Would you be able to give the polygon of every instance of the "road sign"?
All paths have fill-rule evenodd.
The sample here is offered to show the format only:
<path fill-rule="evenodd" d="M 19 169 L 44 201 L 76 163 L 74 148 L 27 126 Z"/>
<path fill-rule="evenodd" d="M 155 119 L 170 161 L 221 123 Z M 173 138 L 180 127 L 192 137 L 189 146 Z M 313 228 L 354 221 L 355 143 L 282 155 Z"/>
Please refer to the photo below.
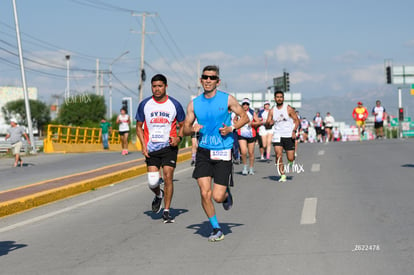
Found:
<path fill-rule="evenodd" d="M 414 83 L 414 66 L 393 66 L 392 71 L 393 78 L 392 81 L 393 84 L 410 84 Z"/>
<path fill-rule="evenodd" d="M 284 91 L 284 77 L 282 76 L 283 77 L 279 77 L 273 78 L 273 79 L 275 90 L 279 90 Z"/>
<path fill-rule="evenodd" d="M 411 90 L 410 91 L 411 95 L 414 95 L 414 84 L 411 84 Z"/>
<path fill-rule="evenodd" d="M 290 105 L 295 108 L 301 108 L 302 106 L 302 98 L 301 93 L 285 93 L 284 97 L 284 101 L 288 103 Z"/>
<path fill-rule="evenodd" d="M 391 118 L 390 123 L 391 127 L 397 127 L 399 124 L 398 117 L 393 117 L 395 118 Z M 414 122 L 411 121 L 411 117 L 405 117 L 403 122 L 408 122 L 410 126 L 410 127 L 414 127 Z"/>
<path fill-rule="evenodd" d="M 403 131 L 407 131 L 410 130 L 410 123 L 408 122 L 403 122 L 402 125 L 402 129 Z"/>

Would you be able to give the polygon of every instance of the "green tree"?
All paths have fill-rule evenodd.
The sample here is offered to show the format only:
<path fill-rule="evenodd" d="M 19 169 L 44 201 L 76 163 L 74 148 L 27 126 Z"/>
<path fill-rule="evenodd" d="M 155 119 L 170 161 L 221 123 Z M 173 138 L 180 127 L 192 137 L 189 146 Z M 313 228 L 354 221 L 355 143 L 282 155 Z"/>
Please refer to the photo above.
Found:
<path fill-rule="evenodd" d="M 44 103 L 40 101 L 36 100 L 29 99 L 29 104 L 30 106 L 32 123 L 33 127 L 38 129 L 41 134 L 44 126 L 48 124 L 51 120 L 49 107 Z M 7 103 L 2 107 L 2 111 L 4 115 L 6 122 L 9 122 L 11 118 L 17 119 L 19 124 L 27 125 L 27 119 L 26 112 L 25 103 L 24 99 L 20 99 L 15 101 L 11 101 Z"/>
<path fill-rule="evenodd" d="M 66 98 L 64 102 L 61 106 L 58 116 L 57 122 L 64 125 L 82 126 L 89 127 L 96 127 L 99 123 L 102 118 L 105 117 L 106 111 L 105 101 L 103 96 L 99 96 L 94 94 L 79 94 Z"/>

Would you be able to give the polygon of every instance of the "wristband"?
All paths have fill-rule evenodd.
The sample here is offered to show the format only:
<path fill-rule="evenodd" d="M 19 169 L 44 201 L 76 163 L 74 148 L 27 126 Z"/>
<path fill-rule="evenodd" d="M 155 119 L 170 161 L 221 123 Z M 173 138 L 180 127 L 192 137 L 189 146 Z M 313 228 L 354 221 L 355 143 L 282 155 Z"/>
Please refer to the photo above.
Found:
<path fill-rule="evenodd" d="M 232 130 L 231 131 L 232 133 L 235 129 L 236 128 L 232 125 L 230 126 Z"/>

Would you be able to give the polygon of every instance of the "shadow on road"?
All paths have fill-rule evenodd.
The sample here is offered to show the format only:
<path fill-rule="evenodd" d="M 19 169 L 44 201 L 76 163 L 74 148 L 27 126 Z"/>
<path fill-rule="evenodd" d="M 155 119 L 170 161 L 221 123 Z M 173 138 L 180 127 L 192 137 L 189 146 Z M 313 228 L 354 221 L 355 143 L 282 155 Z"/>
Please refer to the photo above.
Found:
<path fill-rule="evenodd" d="M 0 257 L 6 255 L 10 252 L 27 246 L 26 244 L 16 244 L 16 242 L 14 241 L 0 241 Z"/>
<path fill-rule="evenodd" d="M 200 235 L 204 237 L 209 237 L 212 230 L 210 223 L 206 221 L 200 224 L 195 224 L 187 226 L 188 229 L 192 229 L 195 230 L 194 234 L 196 234 Z M 224 234 L 226 235 L 230 233 L 232 233 L 232 228 L 244 225 L 245 224 L 233 223 L 220 223 L 221 228 Z"/>
<path fill-rule="evenodd" d="M 170 212 L 171 216 L 175 218 L 184 213 L 188 212 L 188 210 L 186 209 L 180 209 L 170 208 Z M 146 211 L 143 213 L 150 217 L 154 220 L 161 219 L 162 215 L 162 209 L 159 213 L 155 213 L 151 211 Z"/>
<path fill-rule="evenodd" d="M 263 179 L 268 179 L 274 181 L 278 181 L 280 178 L 280 176 L 276 176 L 272 175 L 273 176 L 263 177 Z M 289 180 L 293 180 L 293 176 L 287 176 L 286 179 Z"/>
<path fill-rule="evenodd" d="M 405 167 L 414 168 L 414 164 L 403 164 L 405 165 L 401 165 L 401 167 Z"/>

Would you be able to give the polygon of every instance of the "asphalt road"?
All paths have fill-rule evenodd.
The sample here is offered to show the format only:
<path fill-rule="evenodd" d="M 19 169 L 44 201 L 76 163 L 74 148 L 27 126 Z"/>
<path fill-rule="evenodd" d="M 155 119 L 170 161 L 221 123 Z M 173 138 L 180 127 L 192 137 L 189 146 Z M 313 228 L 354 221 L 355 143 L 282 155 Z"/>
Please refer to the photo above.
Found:
<path fill-rule="evenodd" d="M 240 164 L 235 166 L 236 184 L 233 190 L 235 202 L 231 211 L 224 211 L 221 205 L 216 205 L 217 215 L 226 236 L 222 242 L 210 243 L 206 239 L 211 230 L 200 204 L 198 188 L 191 176 L 192 170 L 188 162 L 180 164 L 176 170 L 175 191 L 172 210 L 176 218 L 175 224 L 163 224 L 159 215 L 153 215 L 150 210 L 152 194 L 147 187 L 145 176 L 130 180 L 16 215 L 0 219 L 0 274 L 7 274 L 330 274 L 414 274 L 414 215 L 413 152 L 414 140 L 380 140 L 380 141 L 319 144 L 300 144 L 296 173 L 290 173 L 286 183 L 278 183 L 274 164 L 256 162 L 256 175 L 242 177 Z"/>

